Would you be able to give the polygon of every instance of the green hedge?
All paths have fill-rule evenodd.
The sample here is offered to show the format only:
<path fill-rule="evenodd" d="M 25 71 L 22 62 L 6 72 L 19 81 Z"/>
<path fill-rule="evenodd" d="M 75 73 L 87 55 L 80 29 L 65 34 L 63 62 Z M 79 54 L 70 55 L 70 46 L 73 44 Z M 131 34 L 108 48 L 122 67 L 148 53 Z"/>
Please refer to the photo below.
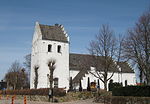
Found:
<path fill-rule="evenodd" d="M 150 97 L 150 86 L 128 86 L 124 87 L 114 88 L 112 91 L 112 95 L 115 96 L 135 96 L 146 97 Z"/>
<path fill-rule="evenodd" d="M 130 96 L 131 97 L 124 96 L 126 97 L 122 96 L 112 96 L 106 97 L 108 96 L 102 97 L 103 96 L 98 96 L 94 98 L 94 102 L 98 103 L 109 104 L 150 104 L 150 97 L 132 97 Z"/>
<path fill-rule="evenodd" d="M 0 91 L 0 94 L 9 95 L 48 95 L 49 91 L 49 89 L 47 88 L 42 88 L 40 89 L 30 89 L 16 90 L 8 90 Z M 54 91 L 53 95 L 54 93 L 54 96 L 62 96 L 66 95 L 66 91 L 62 88 L 54 88 L 53 92 Z"/>
<path fill-rule="evenodd" d="M 115 88 L 122 87 L 122 83 L 119 83 L 115 82 L 113 83 L 109 83 L 109 84 L 108 88 L 109 86 L 109 91 L 111 91 Z"/>

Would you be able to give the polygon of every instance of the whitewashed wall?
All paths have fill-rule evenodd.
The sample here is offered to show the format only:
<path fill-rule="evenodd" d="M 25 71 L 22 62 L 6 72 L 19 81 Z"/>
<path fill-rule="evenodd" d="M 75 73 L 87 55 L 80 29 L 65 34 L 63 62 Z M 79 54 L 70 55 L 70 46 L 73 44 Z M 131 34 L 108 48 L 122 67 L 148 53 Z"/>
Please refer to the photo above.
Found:
<path fill-rule="evenodd" d="M 39 61 L 38 54 L 37 55 L 38 50 L 37 50 L 39 42 L 38 42 L 40 38 L 41 40 L 41 34 L 38 22 L 36 22 L 35 29 L 32 41 L 32 45 L 31 60 L 31 64 L 30 79 L 30 88 L 34 88 L 34 80 L 35 76 L 34 67 L 37 65 L 39 65 Z"/>
<path fill-rule="evenodd" d="M 56 69 L 54 71 L 54 78 L 57 77 L 58 79 L 58 87 L 60 88 L 64 88 L 68 89 L 69 87 L 69 43 L 54 41 L 46 40 L 42 40 L 40 35 L 40 32 L 39 32 L 34 36 L 35 38 L 38 34 L 38 39 L 33 39 L 32 53 L 31 64 L 31 78 L 30 87 L 33 88 L 34 88 L 34 69 L 33 69 L 35 65 L 38 65 L 39 67 L 39 75 L 38 84 L 38 88 L 44 88 L 49 87 L 48 78 L 47 79 L 47 74 L 49 74 L 48 63 L 48 61 L 52 59 L 56 60 Z M 51 44 L 52 46 L 52 52 L 48 52 L 48 45 Z M 57 46 L 60 45 L 61 47 L 61 53 L 58 53 L 57 50 Z M 39 27 L 37 26 L 35 30 L 37 31 Z"/>
<path fill-rule="evenodd" d="M 74 78 L 79 72 L 78 70 L 70 70 L 70 78 L 71 76 L 73 80 Z"/>
<path fill-rule="evenodd" d="M 118 77 L 118 73 L 114 73 L 113 77 L 111 78 L 113 81 L 114 82 L 120 82 L 121 83 L 122 82 L 124 87 L 125 83 L 125 80 L 127 80 L 128 85 L 135 85 L 136 84 L 136 80 L 135 75 L 134 73 L 123 73 L 122 76 L 122 81 L 121 79 L 121 75 L 120 73 Z M 88 76 L 90 78 L 90 82 L 96 82 L 96 84 L 98 79 L 91 74 L 86 74 L 85 77 L 83 77 L 82 81 L 81 79 L 83 89 L 86 89 L 87 88 Z M 103 85 L 102 81 L 99 80 L 100 84 L 100 88 L 103 89 L 104 89 L 104 83 Z M 76 73 L 76 71 L 72 71 L 70 75 L 75 75 Z M 112 73 L 108 73 L 108 76 L 111 76 Z M 80 87 L 78 86 L 74 87 L 77 89 Z M 108 82 L 109 84 L 109 81 Z"/>

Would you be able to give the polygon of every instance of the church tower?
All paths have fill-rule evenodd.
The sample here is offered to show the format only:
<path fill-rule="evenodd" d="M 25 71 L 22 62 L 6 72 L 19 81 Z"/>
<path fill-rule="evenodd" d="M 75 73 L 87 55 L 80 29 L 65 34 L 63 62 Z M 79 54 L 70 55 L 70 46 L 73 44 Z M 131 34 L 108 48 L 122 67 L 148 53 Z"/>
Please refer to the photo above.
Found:
<path fill-rule="evenodd" d="M 38 24 L 40 23 L 36 22 L 35 29 L 32 42 L 32 46 L 31 61 L 31 68 L 30 83 L 30 87 L 31 89 L 34 88 L 35 72 L 35 66 L 38 66 L 38 83 L 37 88 L 49 88 L 49 78 L 48 80 L 49 71 L 48 62 L 51 60 L 55 60 L 55 67 L 56 67 L 54 71 L 54 81 L 53 86 L 56 87 L 60 88 L 64 88 L 68 89 L 69 87 L 69 38 L 67 34 L 62 25 L 56 24 L 53 26 Z"/>

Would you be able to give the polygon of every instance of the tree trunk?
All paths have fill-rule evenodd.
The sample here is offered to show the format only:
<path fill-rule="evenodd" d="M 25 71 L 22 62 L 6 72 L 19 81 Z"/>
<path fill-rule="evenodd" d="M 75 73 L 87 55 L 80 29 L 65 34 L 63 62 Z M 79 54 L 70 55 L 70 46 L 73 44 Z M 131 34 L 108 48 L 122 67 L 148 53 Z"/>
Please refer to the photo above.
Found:
<path fill-rule="evenodd" d="M 108 91 L 107 90 L 107 81 L 105 79 L 104 84 L 104 90 Z"/>
<path fill-rule="evenodd" d="M 150 85 L 150 73 L 147 72 L 146 79 L 146 84 L 149 85 Z"/>
<path fill-rule="evenodd" d="M 9 86 L 9 81 L 7 81 L 7 91 L 10 87 Z"/>
<path fill-rule="evenodd" d="M 50 77 L 50 89 L 54 88 L 53 87 L 53 72 L 51 72 Z"/>
<path fill-rule="evenodd" d="M 140 72 L 140 76 L 139 74 L 140 79 L 140 83 L 144 82 L 143 81 L 142 78 L 143 80 L 143 73 L 141 69 Z"/>
<path fill-rule="evenodd" d="M 16 84 L 14 84 L 14 88 L 12 89 L 16 90 Z"/>
<path fill-rule="evenodd" d="M 50 89 L 54 88 L 51 86 L 53 85 L 53 81 L 50 81 Z"/>

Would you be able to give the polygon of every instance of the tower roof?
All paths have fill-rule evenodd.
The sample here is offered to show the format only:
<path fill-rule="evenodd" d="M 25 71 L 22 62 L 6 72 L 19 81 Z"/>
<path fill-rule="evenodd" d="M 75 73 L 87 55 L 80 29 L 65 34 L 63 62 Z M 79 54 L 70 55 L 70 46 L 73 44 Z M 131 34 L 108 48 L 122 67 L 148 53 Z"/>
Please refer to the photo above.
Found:
<path fill-rule="evenodd" d="M 69 42 L 68 37 L 66 31 L 65 31 L 63 26 L 58 24 L 56 24 L 53 26 L 46 25 L 40 24 L 39 24 L 42 36 L 42 39 L 45 40 L 51 40 L 63 42 Z"/>

